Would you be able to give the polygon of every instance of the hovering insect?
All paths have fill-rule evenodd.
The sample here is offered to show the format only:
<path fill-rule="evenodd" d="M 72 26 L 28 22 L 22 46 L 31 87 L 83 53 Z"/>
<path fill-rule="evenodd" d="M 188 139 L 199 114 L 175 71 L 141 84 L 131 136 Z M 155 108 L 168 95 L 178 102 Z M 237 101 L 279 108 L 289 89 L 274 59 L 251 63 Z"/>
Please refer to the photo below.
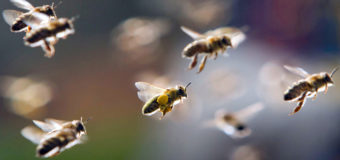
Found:
<path fill-rule="evenodd" d="M 234 113 L 223 111 L 225 110 L 218 110 L 215 114 L 215 119 L 204 123 L 205 126 L 214 126 L 221 130 L 222 131 L 227 135 L 233 138 L 243 138 L 250 135 L 251 133 L 251 129 L 247 127 L 248 126 L 244 123 L 254 116 L 257 112 L 261 111 L 264 107 L 262 103 L 258 102 L 247 107 L 246 108 Z"/>
<path fill-rule="evenodd" d="M 65 39 L 66 39 L 68 35 L 73 34 L 75 32 L 73 24 L 74 19 L 61 18 L 55 19 L 51 19 L 47 16 L 44 14 L 38 13 L 34 12 L 36 13 L 32 13 L 33 17 L 27 18 L 26 17 L 23 21 L 28 24 L 32 27 L 32 31 L 28 32 L 24 38 L 24 40 L 26 45 L 32 47 L 36 47 L 41 46 L 45 52 L 45 56 L 49 58 L 53 57 L 55 53 L 54 45 L 57 43 L 60 38 Z"/>
<path fill-rule="evenodd" d="M 338 67 L 334 68 L 331 73 L 331 74 L 326 73 L 328 72 L 323 72 L 311 75 L 307 73 L 304 69 L 296 67 L 293 67 L 285 65 L 284 68 L 291 72 L 300 76 L 305 79 L 303 79 L 298 81 L 299 82 L 294 83 L 292 87 L 287 90 L 284 94 L 284 100 L 287 101 L 293 101 L 298 102 L 298 106 L 288 115 L 292 115 L 299 111 L 303 106 L 305 102 L 306 98 L 313 97 L 313 101 L 316 97 L 318 92 L 324 91 L 325 95 L 328 89 L 328 87 L 333 85 L 334 83 L 332 79 L 333 74 L 340 68 Z"/>
<path fill-rule="evenodd" d="M 82 117 L 81 120 L 65 121 L 53 119 L 45 119 L 45 122 L 33 120 L 34 124 L 40 128 L 39 130 L 37 127 L 32 126 L 28 126 L 22 129 L 21 134 L 26 138 L 34 143 L 38 145 L 36 151 L 36 156 L 38 157 L 47 158 L 52 157 L 57 155 L 63 151 L 72 147 L 77 144 L 80 144 L 84 142 L 86 138 L 86 130 L 84 125 L 86 124 L 88 120 L 83 122 Z"/>
<path fill-rule="evenodd" d="M 202 59 L 200 64 L 198 74 L 204 69 L 206 61 L 207 61 L 208 57 L 214 57 L 215 60 L 219 53 L 227 55 L 225 52 L 228 47 L 235 48 L 243 41 L 244 41 L 246 37 L 244 33 L 239 29 L 230 27 L 226 27 L 218 28 L 214 30 L 201 34 L 183 26 L 181 28 L 183 32 L 184 32 L 194 39 L 194 41 L 188 44 L 184 49 L 182 53 L 183 58 L 187 58 L 192 59 L 191 63 L 188 68 L 190 69 L 194 68 L 197 64 L 197 59 L 200 54 L 204 55 L 203 59 Z"/>
<path fill-rule="evenodd" d="M 8 23 L 11 27 L 11 31 L 14 32 L 20 32 L 24 31 L 29 32 L 32 28 L 22 20 L 27 19 L 32 16 L 32 13 L 36 13 L 35 12 L 44 14 L 48 16 L 49 18 L 53 19 L 57 18 L 54 9 L 55 8 L 54 4 L 50 5 L 46 5 L 35 7 L 27 1 L 25 0 L 11 0 L 12 3 L 19 8 L 29 11 L 24 13 L 24 12 L 13 10 L 4 10 L 3 12 L 3 16 L 7 24 Z"/>
<path fill-rule="evenodd" d="M 187 98 L 187 94 L 186 90 L 187 88 L 191 83 L 187 84 L 186 87 L 180 86 L 176 86 L 176 88 L 171 88 L 165 89 L 157 87 L 145 82 L 136 82 L 135 85 L 138 90 L 139 90 L 137 94 L 138 94 L 139 99 L 146 103 L 144 104 L 142 109 L 142 113 L 145 115 L 150 116 L 157 112 L 158 111 L 162 112 L 162 118 L 169 112 L 172 110 L 173 106 L 179 103 L 183 98 Z"/>

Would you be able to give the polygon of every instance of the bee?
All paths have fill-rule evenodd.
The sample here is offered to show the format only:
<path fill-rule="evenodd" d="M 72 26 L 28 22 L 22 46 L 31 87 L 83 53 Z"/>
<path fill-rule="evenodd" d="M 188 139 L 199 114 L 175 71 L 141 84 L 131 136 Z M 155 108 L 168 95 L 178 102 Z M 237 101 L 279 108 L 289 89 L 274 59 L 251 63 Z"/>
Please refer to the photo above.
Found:
<path fill-rule="evenodd" d="M 12 32 L 20 32 L 24 31 L 29 32 L 32 28 L 22 20 L 26 19 L 32 16 L 32 13 L 36 13 L 35 12 L 44 14 L 48 16 L 49 18 L 53 19 L 57 18 L 54 9 L 55 8 L 54 4 L 50 5 L 46 5 L 35 7 L 27 1 L 25 0 L 11 0 L 12 3 L 19 8 L 29 11 L 27 12 L 22 12 L 14 10 L 4 10 L 3 12 L 3 16 L 6 22 L 7 23 L 12 27 L 10 28 Z"/>
<path fill-rule="evenodd" d="M 230 112 L 226 112 L 224 109 L 216 111 L 214 120 L 208 121 L 204 123 L 204 126 L 212 126 L 216 127 L 227 135 L 233 138 L 243 138 L 249 136 L 251 133 L 251 129 L 244 123 L 254 116 L 257 112 L 261 111 L 264 107 L 262 103 L 258 101 L 258 103 L 253 104 L 241 110 L 234 113 Z"/>
<path fill-rule="evenodd" d="M 246 37 L 244 33 L 239 29 L 230 27 L 226 27 L 218 28 L 214 30 L 201 34 L 183 26 L 181 28 L 183 32 L 184 32 L 194 39 L 194 41 L 188 44 L 184 49 L 182 53 L 182 57 L 192 59 L 188 69 L 194 68 L 197 64 L 199 54 L 204 55 L 202 59 L 200 64 L 198 74 L 204 69 L 208 57 L 214 57 L 215 60 L 219 53 L 227 55 L 225 51 L 226 51 L 228 47 L 235 48 L 243 41 L 244 41 Z"/>
<path fill-rule="evenodd" d="M 73 24 L 74 19 L 62 18 L 55 19 L 51 19 L 47 16 L 45 14 L 37 13 L 32 13 L 33 17 L 28 18 L 24 19 L 24 22 L 32 26 L 32 30 L 24 36 L 25 45 L 32 47 L 36 47 L 41 46 L 42 48 L 45 52 L 45 56 L 49 58 L 53 57 L 55 53 L 54 45 L 57 43 L 60 38 L 65 39 L 66 39 L 68 35 L 73 34 L 75 32 Z"/>
<path fill-rule="evenodd" d="M 39 157 L 46 158 L 53 157 L 57 155 L 63 151 L 72 147 L 76 145 L 84 142 L 87 134 L 85 126 L 88 120 L 84 122 L 82 118 L 79 120 L 67 121 L 52 119 L 45 119 L 45 122 L 34 120 L 33 119 L 33 123 L 41 129 L 33 126 L 28 126 L 22 129 L 21 134 L 26 138 L 34 143 L 38 145 L 36 149 L 36 156 Z"/>
<path fill-rule="evenodd" d="M 338 67 L 334 68 L 330 74 L 326 73 L 328 72 L 323 72 L 315 74 L 309 75 L 304 69 L 297 67 L 295 67 L 287 66 L 285 64 L 284 68 L 293 73 L 302 77 L 303 79 L 293 84 L 294 85 L 284 92 L 284 101 L 293 101 L 298 102 L 298 104 L 294 111 L 288 115 L 292 115 L 298 112 L 303 106 L 305 102 L 306 98 L 314 97 L 313 98 L 313 100 L 316 99 L 317 93 L 320 92 L 324 91 L 325 95 L 327 93 L 328 87 L 332 86 L 334 83 L 332 79 L 333 74 L 340 68 Z"/>
<path fill-rule="evenodd" d="M 179 103 L 183 98 L 187 98 L 187 94 L 186 90 L 187 88 L 191 83 L 187 83 L 186 87 L 180 86 L 176 86 L 175 88 L 171 88 L 165 89 L 157 87 L 145 82 L 136 82 L 135 85 L 138 90 L 139 90 L 137 94 L 138 94 L 139 99 L 146 103 L 144 104 L 142 110 L 142 114 L 145 115 L 150 116 L 159 111 L 162 113 L 161 119 L 169 112 L 172 110 L 173 106 Z"/>

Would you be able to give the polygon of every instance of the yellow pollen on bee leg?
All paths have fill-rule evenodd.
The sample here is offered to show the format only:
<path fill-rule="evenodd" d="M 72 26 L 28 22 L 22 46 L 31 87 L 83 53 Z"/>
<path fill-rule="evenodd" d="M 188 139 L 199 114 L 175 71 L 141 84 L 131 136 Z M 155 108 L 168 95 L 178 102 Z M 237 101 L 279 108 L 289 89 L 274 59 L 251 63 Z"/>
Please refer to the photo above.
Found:
<path fill-rule="evenodd" d="M 168 96 L 165 94 L 161 95 L 157 98 L 157 103 L 161 105 L 163 105 L 167 104 L 168 100 Z"/>

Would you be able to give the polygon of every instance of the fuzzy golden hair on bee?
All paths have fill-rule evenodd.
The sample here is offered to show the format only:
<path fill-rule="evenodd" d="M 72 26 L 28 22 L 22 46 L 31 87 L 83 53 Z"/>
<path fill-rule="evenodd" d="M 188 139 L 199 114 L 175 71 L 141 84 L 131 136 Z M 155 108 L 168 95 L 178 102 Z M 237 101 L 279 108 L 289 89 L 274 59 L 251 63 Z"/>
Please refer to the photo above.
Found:
<path fill-rule="evenodd" d="M 219 54 L 223 54 L 227 55 L 226 52 L 227 48 L 236 48 L 243 40 L 244 42 L 245 37 L 244 33 L 240 30 L 235 28 L 228 27 L 220 28 L 210 31 L 206 32 L 205 34 L 201 34 L 190 29 L 186 27 L 182 26 L 181 28 L 183 32 L 184 32 L 188 35 L 194 39 L 194 41 L 190 43 L 183 49 L 182 53 L 182 57 L 192 59 L 188 69 L 194 68 L 197 64 L 198 55 L 202 55 L 203 57 L 200 64 L 198 74 L 204 69 L 207 59 L 210 58 L 216 59 Z"/>
<path fill-rule="evenodd" d="M 333 85 L 334 83 L 332 79 L 333 76 L 338 69 L 339 67 L 334 68 L 330 73 L 330 74 L 326 72 L 322 72 L 310 75 L 306 71 L 301 68 L 298 67 L 284 66 L 287 70 L 303 78 L 297 82 L 292 85 L 292 87 L 288 88 L 284 94 L 283 100 L 286 101 L 293 101 L 298 103 L 298 104 L 293 111 L 288 115 L 292 115 L 296 113 L 301 110 L 305 103 L 306 99 L 312 97 L 314 101 L 315 98 L 316 100 L 317 93 L 322 91 L 326 94 L 328 87 Z"/>
<path fill-rule="evenodd" d="M 11 27 L 11 31 L 14 32 L 21 32 L 23 31 L 30 32 L 31 28 L 28 24 L 24 22 L 24 18 L 25 19 L 32 17 L 33 13 L 39 13 L 44 14 L 50 18 L 52 19 L 56 19 L 57 17 L 55 13 L 55 7 L 53 2 L 52 5 L 47 5 L 39 6 L 35 7 L 27 1 L 25 0 L 11 0 L 12 3 L 19 8 L 26 10 L 28 12 L 24 12 L 13 10 L 4 10 L 3 12 L 3 16 L 7 24 L 8 23 Z"/>
<path fill-rule="evenodd" d="M 142 108 L 142 114 L 147 116 L 151 116 L 159 111 L 160 112 L 162 113 L 161 119 L 169 112 L 173 109 L 173 105 L 174 106 L 182 101 L 182 99 L 187 98 L 187 87 L 190 86 L 191 82 L 186 85 L 185 87 L 181 86 L 177 86 L 173 88 L 169 88 L 165 89 L 157 87 L 145 82 L 136 82 L 135 85 L 138 90 L 137 94 L 139 99 L 146 103 L 144 105 Z"/>
<path fill-rule="evenodd" d="M 66 121 L 53 119 L 49 118 L 44 120 L 46 121 L 41 121 L 33 120 L 33 123 L 38 127 L 28 126 L 22 129 L 21 134 L 26 138 L 37 145 L 36 152 L 37 157 L 47 158 L 56 156 L 65 150 L 70 148 L 78 144 L 80 144 L 86 141 L 86 137 L 87 133 L 85 127 L 87 121 L 83 121 L 83 119 L 70 121 Z"/>

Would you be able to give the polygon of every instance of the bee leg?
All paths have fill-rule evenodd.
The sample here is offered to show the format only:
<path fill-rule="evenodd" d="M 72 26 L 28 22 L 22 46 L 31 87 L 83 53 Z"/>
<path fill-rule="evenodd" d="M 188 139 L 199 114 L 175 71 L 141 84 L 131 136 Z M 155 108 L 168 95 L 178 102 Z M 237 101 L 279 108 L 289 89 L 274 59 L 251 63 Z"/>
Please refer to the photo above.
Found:
<path fill-rule="evenodd" d="M 55 49 L 53 45 L 49 44 L 45 39 L 44 41 L 44 45 L 43 43 L 42 47 L 45 52 L 45 55 L 43 55 L 49 58 L 53 57 L 55 53 Z"/>
<path fill-rule="evenodd" d="M 326 83 L 324 94 L 326 94 L 328 90 L 328 85 Z"/>
<path fill-rule="evenodd" d="M 312 99 L 313 100 L 315 100 L 317 97 L 317 92 L 319 91 L 316 90 Z"/>
<path fill-rule="evenodd" d="M 302 96 L 298 99 L 298 106 L 294 109 L 295 110 L 288 115 L 290 116 L 298 112 L 299 110 L 300 112 L 300 110 L 303 106 L 304 105 L 307 93 L 308 92 L 304 92 Z"/>
<path fill-rule="evenodd" d="M 216 51 L 214 54 L 214 60 L 216 60 L 218 56 L 218 53 Z"/>
<path fill-rule="evenodd" d="M 30 32 L 31 31 L 31 27 L 29 26 L 27 26 L 26 34 Z"/>
<path fill-rule="evenodd" d="M 196 54 L 193 58 L 188 68 L 190 70 L 196 66 L 197 64 L 198 54 Z"/>
<path fill-rule="evenodd" d="M 196 73 L 200 73 L 204 68 L 206 63 L 206 61 L 208 57 L 207 55 L 205 56 L 204 56 L 201 62 L 199 67 L 199 71 Z"/>

